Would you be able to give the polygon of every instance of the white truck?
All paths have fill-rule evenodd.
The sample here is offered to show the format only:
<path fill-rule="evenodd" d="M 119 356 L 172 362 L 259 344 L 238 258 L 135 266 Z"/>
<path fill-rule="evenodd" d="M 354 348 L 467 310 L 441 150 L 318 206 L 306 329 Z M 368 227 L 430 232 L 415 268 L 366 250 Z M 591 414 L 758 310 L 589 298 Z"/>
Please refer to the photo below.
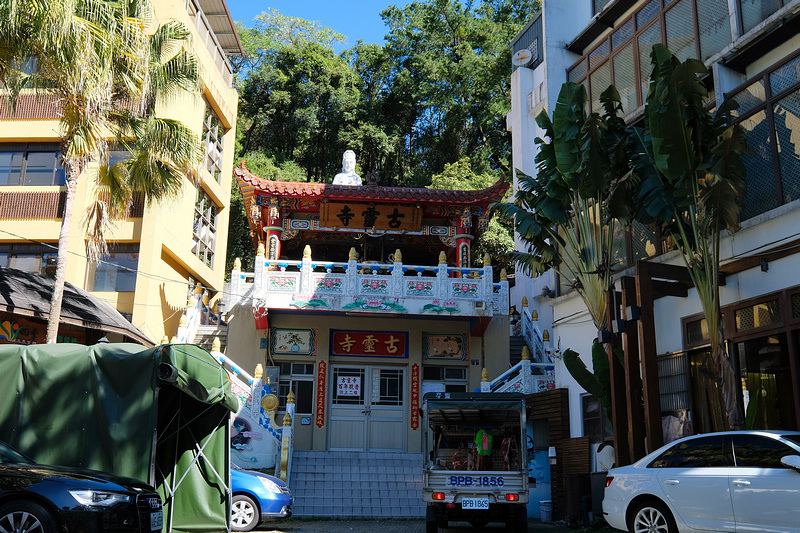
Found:
<path fill-rule="evenodd" d="M 449 521 L 465 521 L 476 527 L 481 527 L 490 522 L 505 522 L 507 532 L 527 532 L 528 481 L 525 396 L 517 393 L 458 393 L 432 392 L 424 394 L 422 403 L 423 425 L 423 448 L 426 455 L 423 477 L 423 499 L 426 503 L 426 533 L 437 533 L 439 528 L 446 528 Z"/>

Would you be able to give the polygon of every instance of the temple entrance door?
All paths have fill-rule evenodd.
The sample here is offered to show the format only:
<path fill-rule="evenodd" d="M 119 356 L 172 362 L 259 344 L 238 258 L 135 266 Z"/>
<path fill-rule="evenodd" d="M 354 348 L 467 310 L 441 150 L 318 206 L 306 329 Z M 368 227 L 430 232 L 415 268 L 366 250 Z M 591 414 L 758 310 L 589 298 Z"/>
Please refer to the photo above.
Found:
<path fill-rule="evenodd" d="M 404 404 L 405 388 L 405 368 L 370 366 L 363 367 L 334 365 L 332 371 L 329 429 L 329 450 L 379 451 L 404 451 L 406 421 Z"/>

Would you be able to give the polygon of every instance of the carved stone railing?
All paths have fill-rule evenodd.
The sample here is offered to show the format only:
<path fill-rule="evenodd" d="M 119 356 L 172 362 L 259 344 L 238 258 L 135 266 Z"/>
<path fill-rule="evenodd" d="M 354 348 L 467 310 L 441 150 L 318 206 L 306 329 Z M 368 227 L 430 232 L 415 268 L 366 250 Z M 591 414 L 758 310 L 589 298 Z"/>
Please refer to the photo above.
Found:
<path fill-rule="evenodd" d="M 527 307 L 523 306 L 523 311 L 521 316 L 522 330 L 522 335 L 530 351 L 533 355 L 532 360 L 538 362 L 552 364 L 553 362 L 552 356 L 548 353 L 549 343 L 545 341 L 544 335 L 538 327 L 531 313 Z"/>
<path fill-rule="evenodd" d="M 518 363 L 493 380 L 489 380 L 489 376 L 485 369 L 481 381 L 481 392 L 516 392 L 526 394 L 532 394 L 555 389 L 554 365 L 550 363 L 535 363 L 530 360 L 527 348 L 523 348 L 523 359 Z"/>
<path fill-rule="evenodd" d="M 248 295 L 254 308 L 289 308 L 357 312 L 372 312 L 450 316 L 481 316 L 508 315 L 508 283 L 503 273 L 499 283 L 494 283 L 492 267 L 487 260 L 482 268 L 459 268 L 446 266 L 443 256 L 437 266 L 404 265 L 399 251 L 395 253 L 395 263 L 385 264 L 359 262 L 353 257 L 347 262 L 316 262 L 311 257 L 310 247 L 307 247 L 302 261 L 268 260 L 261 255 L 256 257 L 252 288 L 245 281 L 247 275 L 240 271 L 237 263 L 232 271 L 230 287 L 231 305 L 249 303 L 239 296 Z"/>
<path fill-rule="evenodd" d="M 231 433 L 231 461 L 241 468 L 257 470 L 274 470 L 275 475 L 288 483 L 293 447 L 293 435 L 295 406 L 295 394 L 290 391 L 286 401 L 286 412 L 280 421 L 276 420 L 279 403 L 276 389 L 263 381 L 261 364 L 257 366 L 254 375 L 250 375 L 219 351 L 219 340 L 214 343 L 211 353 L 228 371 L 231 381 L 232 392 L 239 398 L 240 406 L 232 424 Z"/>

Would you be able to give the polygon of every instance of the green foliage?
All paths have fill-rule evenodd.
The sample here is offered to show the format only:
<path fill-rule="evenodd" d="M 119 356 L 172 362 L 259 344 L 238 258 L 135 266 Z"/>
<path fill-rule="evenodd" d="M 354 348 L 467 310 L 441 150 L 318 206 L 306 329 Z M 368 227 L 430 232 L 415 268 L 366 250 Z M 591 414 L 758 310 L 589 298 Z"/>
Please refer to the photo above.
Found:
<path fill-rule="evenodd" d="M 508 253 L 514 249 L 514 243 L 512 229 L 507 225 L 502 224 L 493 216 L 486 231 L 473 243 L 472 256 L 473 265 L 478 267 L 483 265 L 483 256 L 488 253 L 495 271 L 498 277 L 501 269 L 511 270 L 513 265 L 508 258 Z M 432 177 L 431 184 L 428 188 L 434 189 L 457 190 L 481 190 L 492 186 L 501 178 L 498 172 L 486 172 L 477 174 L 472 171 L 470 162 L 468 158 L 462 158 L 459 162 L 446 164 L 443 172 Z"/>
<path fill-rule="evenodd" d="M 746 171 L 741 157 L 747 150 L 744 133 L 739 125 L 729 125 L 729 112 L 738 105 L 730 100 L 712 115 L 705 110 L 704 103 L 708 94 L 699 76 L 708 71 L 698 60 L 689 59 L 681 63 L 662 45 L 654 45 L 652 53 L 653 70 L 647 99 L 645 131 L 634 136 L 640 148 L 635 159 L 635 176 L 631 181 L 638 182 L 637 215 L 641 220 L 660 226 L 663 233 L 673 240 L 681 254 L 698 294 L 708 326 L 712 354 L 730 425 L 734 428 L 744 428 L 745 421 L 738 395 L 738 386 L 723 340 L 719 292 L 720 270 L 720 239 L 722 230 L 737 231 Z"/>
<path fill-rule="evenodd" d="M 247 169 L 253 174 L 258 176 L 263 179 L 274 181 L 299 182 L 304 182 L 309 180 L 301 168 L 293 161 L 285 161 L 279 165 L 275 163 L 273 159 L 265 155 L 263 152 L 255 151 L 244 155 L 243 159 L 246 163 Z"/>
<path fill-rule="evenodd" d="M 505 116 L 509 109 L 508 44 L 539 6 L 536 0 L 482 2 L 475 6 L 452 0 L 414 1 L 402 8 L 392 6 L 380 13 L 387 26 L 388 41 L 384 47 L 360 42 L 336 56 L 333 50 L 345 38 L 317 24 L 269 10 L 255 19 L 255 27 L 237 26 L 247 55 L 236 66 L 240 101 L 238 122 L 241 158 L 259 151 L 282 167 L 285 162 L 294 161 L 311 182 L 328 182 L 341 169 L 341 154 L 348 148 L 357 152 L 358 173 L 378 172 L 381 186 L 428 186 L 433 175 L 444 171 L 445 166 L 467 158 L 478 173 L 505 169 L 510 156 L 510 136 L 505 128 Z"/>
<path fill-rule="evenodd" d="M 241 192 L 235 179 L 231 183 L 231 194 L 229 224 L 227 240 L 227 251 L 225 272 L 226 276 L 226 281 L 230 281 L 230 275 L 235 259 L 241 259 L 241 267 L 243 272 L 250 272 L 254 271 L 255 248 L 246 214 L 244 202 Z"/>
<path fill-rule="evenodd" d="M 563 354 L 563 360 L 566 368 L 579 385 L 583 387 L 586 391 L 596 397 L 601 406 L 605 409 L 607 415 L 612 422 L 612 407 L 611 400 L 612 396 L 611 387 L 609 358 L 604 345 L 595 339 L 592 346 L 592 354 L 593 372 L 588 369 L 578 353 L 570 349 L 565 350 Z M 618 348 L 615 352 L 615 358 L 623 365 L 623 353 Z"/>

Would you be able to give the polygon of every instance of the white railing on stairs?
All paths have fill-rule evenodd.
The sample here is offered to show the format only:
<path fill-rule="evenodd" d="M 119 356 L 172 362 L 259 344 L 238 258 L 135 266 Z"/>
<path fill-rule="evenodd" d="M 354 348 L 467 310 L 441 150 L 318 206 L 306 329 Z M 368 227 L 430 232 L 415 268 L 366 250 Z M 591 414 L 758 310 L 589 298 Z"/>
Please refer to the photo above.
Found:
<path fill-rule="evenodd" d="M 529 349 L 532 356 L 532 360 L 536 362 L 553 364 L 552 356 L 547 352 L 548 347 L 543 338 L 543 336 L 527 307 L 523 307 L 521 319 L 522 327 L 522 335 Z"/>
<path fill-rule="evenodd" d="M 535 363 L 526 359 L 524 359 L 493 380 L 481 383 L 481 392 L 516 392 L 526 394 L 532 394 L 555 389 L 554 365 L 550 363 Z"/>

